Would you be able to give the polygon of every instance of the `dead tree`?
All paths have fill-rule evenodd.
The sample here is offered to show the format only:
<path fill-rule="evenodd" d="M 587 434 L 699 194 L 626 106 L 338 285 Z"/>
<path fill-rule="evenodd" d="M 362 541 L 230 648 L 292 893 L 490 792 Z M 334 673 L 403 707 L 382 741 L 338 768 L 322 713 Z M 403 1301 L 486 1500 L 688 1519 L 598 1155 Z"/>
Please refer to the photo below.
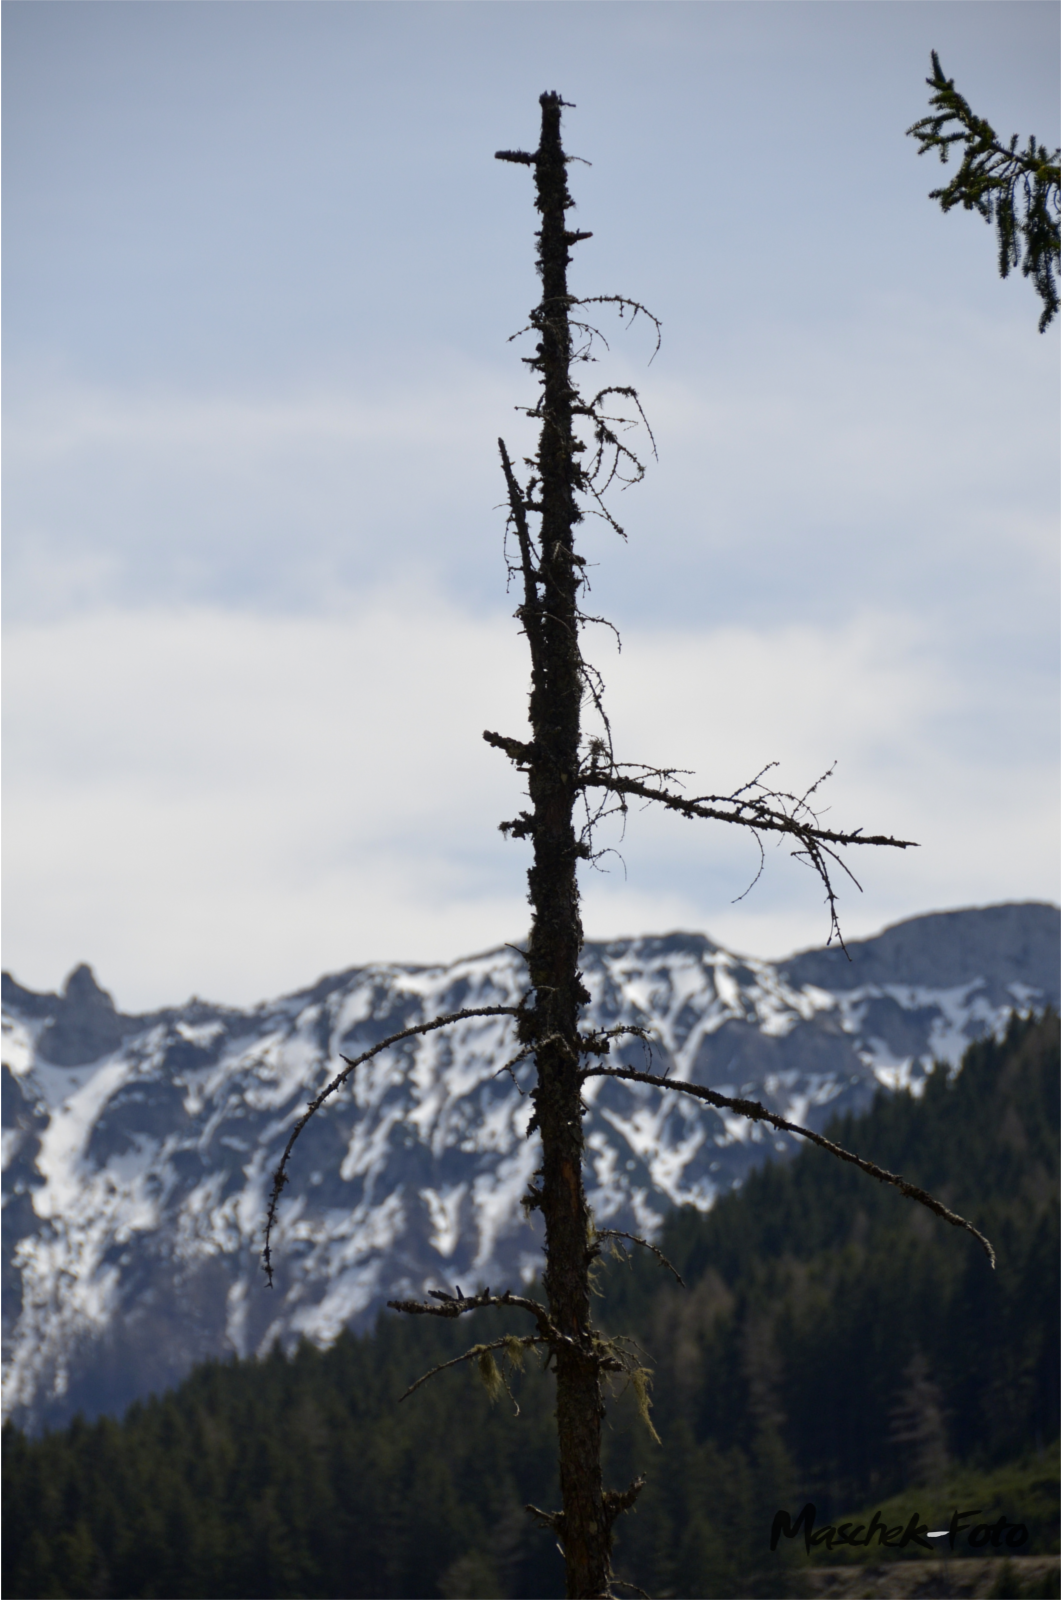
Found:
<path fill-rule="evenodd" d="M 788 839 L 819 876 L 828 906 L 831 937 L 839 937 L 834 877 L 843 847 L 884 846 L 905 849 L 911 841 L 821 828 L 812 806 L 813 789 L 800 797 L 769 789 L 760 776 L 731 795 L 686 795 L 675 771 L 615 761 L 599 676 L 582 655 L 583 612 L 584 560 L 575 549 L 575 532 L 587 508 L 617 527 L 603 499 L 611 484 L 638 480 L 644 468 L 620 435 L 628 421 L 644 421 L 635 390 L 613 386 L 585 395 L 573 380 L 572 365 L 591 355 L 598 333 L 586 320 L 590 306 L 612 306 L 625 318 L 651 317 L 639 303 L 613 294 L 576 299 L 567 288 L 570 248 L 589 234 L 567 229 L 569 158 L 561 147 L 561 96 L 541 95 L 541 136 L 536 152 L 501 151 L 497 158 L 532 169 L 541 221 L 538 256 L 543 295 L 529 318 L 540 395 L 528 414 L 539 424 L 538 447 L 522 482 L 503 440 L 498 443 L 518 559 L 509 568 L 523 588 L 518 616 L 531 657 L 530 740 L 483 734 L 525 777 L 530 807 L 500 827 L 509 837 L 530 840 L 534 855 L 528 876 L 532 923 L 527 956 L 527 988 L 519 1005 L 465 1010 L 402 1030 L 351 1061 L 322 1090 L 293 1128 L 274 1179 L 266 1232 L 265 1267 L 271 1278 L 270 1236 L 294 1143 L 308 1120 L 361 1064 L 398 1041 L 472 1017 L 511 1015 L 516 1033 L 510 1066 L 532 1057 L 537 1070 L 529 1135 L 540 1134 L 542 1161 L 523 1203 L 544 1219 L 544 1304 L 521 1294 L 430 1290 L 430 1300 L 388 1303 L 403 1313 L 455 1319 L 485 1307 L 504 1307 L 529 1315 L 531 1330 L 474 1346 L 446 1366 L 473 1359 L 490 1388 L 502 1382 L 494 1352 L 519 1365 L 528 1349 L 537 1349 L 555 1369 L 561 1509 L 527 1509 L 557 1536 L 565 1561 L 569 1597 L 612 1595 L 612 1529 L 619 1514 L 635 1502 L 642 1480 L 620 1490 L 604 1488 L 600 1466 L 605 1383 L 611 1376 L 635 1385 L 645 1418 L 647 1373 L 631 1343 L 603 1337 L 593 1326 L 590 1271 L 610 1231 L 595 1231 L 583 1181 L 583 1084 L 592 1075 L 647 1083 L 800 1134 L 976 1235 L 991 1256 L 991 1245 L 969 1224 L 919 1188 L 752 1102 L 606 1061 L 615 1039 L 644 1030 L 580 1028 L 588 994 L 582 982 L 578 867 L 594 855 L 594 826 L 610 811 L 625 811 L 631 799 L 657 804 L 686 817 L 718 821 L 750 830 L 759 843 L 773 834 Z M 594 718 L 594 732 L 583 733 L 583 713 Z"/>

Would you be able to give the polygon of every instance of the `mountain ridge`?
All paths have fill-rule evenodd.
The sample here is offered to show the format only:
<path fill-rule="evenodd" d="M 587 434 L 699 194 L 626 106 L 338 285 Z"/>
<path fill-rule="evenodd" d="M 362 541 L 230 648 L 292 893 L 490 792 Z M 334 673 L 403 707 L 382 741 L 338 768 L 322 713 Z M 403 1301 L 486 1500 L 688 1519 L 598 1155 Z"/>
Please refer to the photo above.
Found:
<path fill-rule="evenodd" d="M 246 1010 L 198 1000 L 136 1016 L 118 1013 L 87 967 L 74 969 L 61 995 L 35 994 L 4 975 L 5 1391 L 8 1413 L 29 1428 L 116 1407 L 176 1380 L 196 1360 L 233 1351 L 243 1354 L 306 1337 L 325 1345 L 345 1326 L 363 1328 L 390 1295 L 420 1294 L 431 1284 L 513 1283 L 537 1270 L 540 1240 L 519 1205 L 536 1165 L 536 1142 L 527 1140 L 529 1064 L 497 1079 L 509 1057 L 507 1018 L 476 1019 L 383 1052 L 304 1131 L 279 1219 L 277 1290 L 266 1292 L 257 1262 L 269 1179 L 292 1122 L 341 1059 L 438 1012 L 518 1001 L 523 983 L 519 953 L 507 946 L 445 965 L 365 964 Z M 841 952 L 807 951 L 775 964 L 733 954 L 701 934 L 679 933 L 586 944 L 583 961 L 592 1026 L 651 1025 L 656 1071 L 757 1098 L 796 1122 L 820 1130 L 834 1114 L 863 1110 L 879 1087 L 920 1089 L 933 1059 L 956 1064 L 969 1040 L 998 1031 L 1011 1011 L 1057 1003 L 1061 913 L 1044 903 L 1013 904 L 911 918 Z M 587 1084 L 587 1185 L 598 1221 L 652 1236 L 673 1205 L 706 1207 L 766 1158 L 795 1149 L 796 1142 L 679 1096 L 663 1102 L 648 1087 L 597 1080 Z M 641 1045 L 615 1051 L 616 1060 L 642 1065 Z"/>

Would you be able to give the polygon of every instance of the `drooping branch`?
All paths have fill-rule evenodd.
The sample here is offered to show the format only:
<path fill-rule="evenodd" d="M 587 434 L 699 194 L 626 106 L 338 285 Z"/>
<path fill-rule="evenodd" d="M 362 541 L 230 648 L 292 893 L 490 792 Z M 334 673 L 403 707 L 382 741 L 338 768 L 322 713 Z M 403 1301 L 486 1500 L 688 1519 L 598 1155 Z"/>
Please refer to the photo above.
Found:
<path fill-rule="evenodd" d="M 420 1376 L 399 1398 L 399 1403 L 410 1396 L 431 1378 L 444 1371 L 474 1358 L 478 1359 L 481 1371 L 486 1365 L 484 1359 L 495 1350 L 503 1350 L 512 1357 L 515 1348 L 522 1350 L 546 1343 L 541 1336 L 533 1335 L 519 1336 L 507 1335 L 490 1342 L 477 1344 L 458 1356 L 438 1364 Z M 392 1303 L 387 1304 L 405 1310 L 403 1303 Z M 497 1376 L 497 1370 L 495 1365 L 492 1373 Z"/>
<path fill-rule="evenodd" d="M 656 340 L 650 364 L 661 347 L 662 327 L 661 321 L 641 303 L 628 297 L 617 295 L 600 295 L 576 298 L 572 303 L 579 306 L 592 304 L 613 305 L 618 306 L 621 319 L 629 312 L 631 328 L 639 315 L 644 316 L 654 327 Z"/>
<path fill-rule="evenodd" d="M 849 1151 L 821 1135 L 793 1123 L 770 1111 L 758 1102 L 726 1096 L 704 1087 L 627 1068 L 598 1065 L 583 1069 L 584 1078 L 603 1076 L 620 1080 L 644 1083 L 662 1089 L 679 1091 L 706 1102 L 713 1107 L 731 1110 L 753 1121 L 766 1122 L 778 1130 L 794 1134 L 810 1141 L 871 1176 L 896 1188 L 904 1195 L 920 1203 L 946 1222 L 969 1232 L 980 1242 L 993 1269 L 995 1265 L 995 1252 L 989 1240 L 970 1222 L 952 1211 L 925 1190 Z"/>
<path fill-rule="evenodd" d="M 269 1287 L 273 1284 L 273 1268 L 271 1250 L 271 1235 L 275 1222 L 278 1203 L 284 1186 L 289 1182 L 286 1170 L 295 1144 L 306 1125 L 328 1098 L 338 1091 L 356 1068 L 391 1046 L 405 1039 L 428 1033 L 465 1019 L 490 1016 L 520 1016 L 520 1007 L 498 1005 L 484 1008 L 470 1008 L 444 1015 L 399 1031 L 379 1042 L 355 1058 L 341 1057 L 346 1065 L 309 1104 L 293 1128 L 274 1176 L 267 1214 L 262 1262 Z"/>
<path fill-rule="evenodd" d="M 678 1282 L 683 1288 L 687 1287 L 680 1273 L 658 1247 L 640 1236 L 623 1231 L 610 1229 L 596 1230 L 596 1240 L 608 1238 L 627 1240 L 644 1248 L 654 1255 L 660 1263 L 672 1273 Z"/>
<path fill-rule="evenodd" d="M 631 325 L 639 314 L 652 321 L 656 334 L 654 356 L 660 345 L 661 323 L 642 303 L 620 296 L 595 296 L 580 299 L 565 293 L 546 297 L 530 314 L 530 323 L 511 338 L 535 331 L 543 337 L 536 356 L 524 358 L 527 364 L 545 374 L 548 363 L 547 347 L 565 352 L 567 369 L 561 417 L 545 386 L 534 405 L 517 408 L 543 426 L 538 455 L 528 464 L 544 472 L 543 446 L 560 444 L 566 456 L 571 488 L 590 497 L 593 506 L 585 508 L 604 519 L 623 539 L 627 536 L 603 497 L 616 478 L 625 488 L 643 479 L 645 466 L 635 451 L 620 438 L 617 430 L 642 425 L 646 430 L 655 456 L 656 442 L 636 388 L 609 384 L 591 397 L 583 396 L 569 371 L 571 361 L 591 361 L 595 339 L 608 348 L 608 341 L 597 326 L 570 318 L 571 307 L 596 304 L 617 305 L 621 319 L 629 313 Z M 520 514 L 545 511 L 544 502 L 535 499 L 534 490 L 544 486 L 544 478 L 533 477 L 526 493 L 521 492 L 507 465 L 505 471 L 511 505 L 515 496 L 520 502 Z M 612 415 L 604 410 L 604 401 L 613 396 L 630 401 L 637 416 Z M 592 430 L 592 447 L 573 438 L 571 423 L 583 418 Z M 585 336 L 585 344 L 577 351 L 571 345 L 572 328 Z M 564 233 L 564 248 L 591 235 Z M 535 574 L 537 582 L 547 582 L 544 566 Z M 566 556 L 582 566 L 584 561 L 567 549 Z M 574 521 L 582 520 L 583 510 L 576 510 Z"/>
<path fill-rule="evenodd" d="M 929 192 L 945 213 L 957 205 L 977 212 L 986 222 L 995 222 L 1000 276 L 1006 279 L 1012 267 L 1020 265 L 1023 275 L 1031 279 L 1043 306 L 1038 329 L 1043 333 L 1059 309 L 1056 275 L 1061 254 L 1061 181 L 1060 150 L 1050 151 L 1030 136 L 1025 150 L 1019 150 L 1017 134 L 1004 145 L 987 120 L 978 116 L 944 73 L 937 53 L 932 51 L 933 75 L 925 81 L 933 91 L 930 101 L 936 112 L 917 121 L 906 132 L 919 140 L 918 156 L 934 149 L 945 164 L 952 146 L 962 146 L 960 169 L 946 186 Z"/>

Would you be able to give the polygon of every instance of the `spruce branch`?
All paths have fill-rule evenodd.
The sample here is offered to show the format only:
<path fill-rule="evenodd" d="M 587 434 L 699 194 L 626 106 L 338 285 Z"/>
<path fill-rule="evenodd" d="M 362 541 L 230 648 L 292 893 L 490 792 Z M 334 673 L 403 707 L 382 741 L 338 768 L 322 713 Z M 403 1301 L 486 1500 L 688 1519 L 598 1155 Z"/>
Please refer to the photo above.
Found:
<path fill-rule="evenodd" d="M 945 213 L 960 204 L 996 226 L 999 274 L 1005 279 L 1013 267 L 1021 266 L 1022 274 L 1031 279 L 1043 306 L 1038 326 L 1043 333 L 1059 309 L 1056 275 L 1061 251 L 1061 150 L 1049 151 L 1032 136 L 1020 151 L 1016 133 L 1005 146 L 988 121 L 978 116 L 944 73 L 936 50 L 931 51 L 933 74 L 925 81 L 933 91 L 929 101 L 935 112 L 914 122 L 906 134 L 919 140 L 918 156 L 934 150 L 946 165 L 952 145 L 962 147 L 960 168 L 946 186 L 929 192 Z"/>

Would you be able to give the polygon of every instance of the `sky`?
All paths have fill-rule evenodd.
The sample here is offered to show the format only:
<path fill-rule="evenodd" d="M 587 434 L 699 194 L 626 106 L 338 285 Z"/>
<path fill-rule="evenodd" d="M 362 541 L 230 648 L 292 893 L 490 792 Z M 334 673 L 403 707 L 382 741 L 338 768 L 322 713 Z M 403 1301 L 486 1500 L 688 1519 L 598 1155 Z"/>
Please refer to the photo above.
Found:
<path fill-rule="evenodd" d="M 536 144 L 539 93 L 560 90 L 578 212 L 573 291 L 634 296 L 662 319 L 660 354 L 642 325 L 607 324 L 599 383 L 637 384 L 659 448 L 644 482 L 614 504 L 629 539 L 586 526 L 593 606 L 621 630 L 592 634 L 621 758 L 689 769 L 694 791 L 728 792 L 774 760 L 779 787 L 802 791 L 830 766 L 824 822 L 918 840 L 918 850 L 859 852 L 840 912 L 851 938 L 932 909 L 1057 897 L 1057 332 L 1037 333 L 1038 299 L 1020 275 L 1000 281 L 989 227 L 926 198 L 948 175 L 903 132 L 927 107 L 930 49 L 999 134 L 1058 139 L 1058 7 L 1035 0 L 810 0 L 206 1 L 8 0 L 4 7 L 5 379 L 5 964 L 24 985 L 51 990 L 82 960 L 130 1012 L 202 996 L 245 1005 L 364 961 L 443 961 L 525 936 L 527 847 L 496 830 L 521 808 L 520 780 L 480 732 L 524 730 L 528 663 L 506 584 L 497 436 L 525 453 L 533 392 L 516 333 L 537 297 L 531 177 L 492 152 Z M 727 826 L 634 812 L 582 886 L 588 938 L 690 929 L 766 959 L 825 942 L 829 922 L 814 875 L 776 848 L 754 889 L 755 843 Z"/>

